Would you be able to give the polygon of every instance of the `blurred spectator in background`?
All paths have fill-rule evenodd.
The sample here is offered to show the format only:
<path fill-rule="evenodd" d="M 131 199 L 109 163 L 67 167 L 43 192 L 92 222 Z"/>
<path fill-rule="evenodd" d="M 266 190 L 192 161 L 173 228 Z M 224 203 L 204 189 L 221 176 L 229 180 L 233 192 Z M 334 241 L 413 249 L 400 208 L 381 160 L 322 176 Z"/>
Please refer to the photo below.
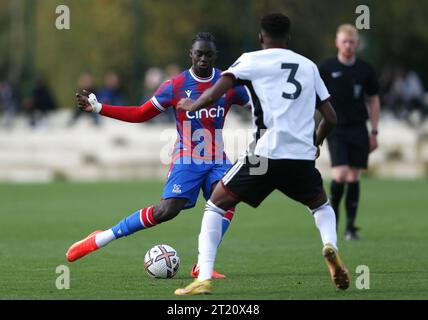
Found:
<path fill-rule="evenodd" d="M 110 72 L 106 74 L 104 81 L 104 87 L 100 89 L 97 95 L 100 103 L 111 105 L 126 105 L 125 97 L 121 94 L 121 86 L 120 79 L 117 73 L 113 72 Z M 88 91 L 91 92 L 93 91 Z"/>
<path fill-rule="evenodd" d="M 151 98 L 156 90 L 164 80 L 164 74 L 161 69 L 156 67 L 152 67 L 147 70 L 144 77 L 143 90 L 143 94 L 142 101 L 145 101 Z"/>
<path fill-rule="evenodd" d="M 87 90 L 89 92 L 96 92 L 93 85 L 93 78 L 91 74 L 86 72 L 82 74 L 81 74 L 78 79 L 78 91 L 79 93 L 83 91 L 83 90 Z M 82 115 L 91 117 L 95 125 L 98 126 L 100 125 L 99 115 L 95 113 L 88 113 L 82 112 L 78 109 L 74 107 L 74 112 L 69 122 L 69 126 L 73 126 Z"/>
<path fill-rule="evenodd" d="M 179 65 L 175 64 L 170 64 L 165 67 L 165 80 L 168 80 L 180 74 L 181 73 L 181 69 Z"/>
<path fill-rule="evenodd" d="M 178 75 L 182 72 L 180 66 L 176 64 L 172 63 L 174 64 L 170 64 L 165 67 L 165 72 L 163 80 L 160 82 L 162 83 L 177 76 Z M 169 108 L 164 112 L 163 119 L 160 117 L 158 117 L 162 120 L 165 122 L 171 122 L 171 123 L 175 121 L 175 116 L 173 111 L 172 108 Z"/>
<path fill-rule="evenodd" d="M 387 111 L 396 117 L 398 117 L 397 111 L 393 109 L 393 99 L 391 91 L 393 85 L 395 72 L 393 67 L 387 65 L 382 71 L 379 77 L 380 95 L 381 104 L 383 108 L 383 111 Z"/>
<path fill-rule="evenodd" d="M 47 126 L 47 117 L 49 113 L 57 109 L 57 106 L 51 90 L 45 78 L 39 75 L 36 80 L 36 83 L 31 96 L 27 101 L 26 105 L 28 109 L 30 125 L 33 129 L 34 128 L 42 126 Z"/>
<path fill-rule="evenodd" d="M 426 106 L 424 104 L 424 89 L 421 80 L 415 71 L 402 69 L 400 67 L 396 72 L 391 88 L 390 95 L 392 109 L 394 110 L 396 115 L 400 118 L 409 121 L 412 113 L 415 112 L 418 114 L 420 121 L 423 121 L 427 114 Z"/>
<path fill-rule="evenodd" d="M 0 78 L 0 117 L 1 115 L 0 123 L 0 127 L 4 127 L 9 130 L 13 125 L 14 118 L 16 114 L 17 110 L 17 106 L 15 101 L 14 94 L 12 87 L 6 79 Z"/>
<path fill-rule="evenodd" d="M 147 70 L 145 74 L 143 86 L 143 92 L 142 103 L 150 99 L 153 95 L 156 90 L 166 80 L 167 76 L 161 69 L 156 67 L 152 67 Z M 151 123 L 169 123 L 174 121 L 174 115 L 173 108 L 167 108 L 163 113 L 163 114 L 151 120 Z M 169 72 L 175 72 L 173 67 L 169 69 Z"/>

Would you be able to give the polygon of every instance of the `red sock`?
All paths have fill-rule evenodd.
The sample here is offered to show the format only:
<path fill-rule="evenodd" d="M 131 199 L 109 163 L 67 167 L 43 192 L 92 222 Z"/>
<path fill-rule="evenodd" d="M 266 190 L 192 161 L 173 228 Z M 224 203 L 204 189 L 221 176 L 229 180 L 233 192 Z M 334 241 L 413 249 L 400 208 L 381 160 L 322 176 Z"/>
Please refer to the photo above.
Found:
<path fill-rule="evenodd" d="M 229 224 L 231 222 L 234 216 L 235 212 L 235 208 L 230 208 L 225 214 L 223 218 L 229 220 Z"/>

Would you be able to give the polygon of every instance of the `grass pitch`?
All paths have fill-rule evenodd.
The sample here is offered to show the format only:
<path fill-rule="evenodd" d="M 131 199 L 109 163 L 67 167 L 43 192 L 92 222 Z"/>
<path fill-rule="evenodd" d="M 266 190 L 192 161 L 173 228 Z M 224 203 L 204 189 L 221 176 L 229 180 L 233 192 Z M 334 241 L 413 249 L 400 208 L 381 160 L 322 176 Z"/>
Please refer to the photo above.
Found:
<path fill-rule="evenodd" d="M 160 198 L 163 182 L 77 183 L 58 182 L 49 184 L 0 184 L 0 299 L 176 299 L 173 290 L 190 283 L 189 271 L 196 260 L 198 234 L 205 201 L 201 198 L 196 208 L 184 211 L 174 220 L 114 242 L 107 247 L 71 264 L 66 261 L 65 252 L 71 244 L 97 229 L 107 229 L 137 209 L 156 203 Z M 257 210 L 243 204 L 239 205 L 233 222 L 218 252 L 216 268 L 227 275 L 227 279 L 214 281 L 214 295 L 191 299 L 428 299 L 428 184 L 425 180 L 405 181 L 365 179 L 362 183 L 361 203 L 357 223 L 361 228 L 362 241 L 348 242 L 343 241 L 344 213 L 342 208 L 339 239 L 341 253 L 351 273 L 351 287 L 345 292 L 336 291 L 331 282 L 322 256 L 319 234 L 307 209 L 275 191 Z M 143 265 L 144 254 L 152 246 L 160 243 L 169 244 L 177 250 L 181 259 L 180 269 L 175 279 L 165 280 L 150 279 L 144 272 Z M 55 268 L 60 265 L 70 266 L 70 290 L 58 290 L 55 285 L 58 275 Z M 370 273 L 370 289 L 362 290 L 356 288 L 356 268 L 360 265 L 368 265 Z"/>

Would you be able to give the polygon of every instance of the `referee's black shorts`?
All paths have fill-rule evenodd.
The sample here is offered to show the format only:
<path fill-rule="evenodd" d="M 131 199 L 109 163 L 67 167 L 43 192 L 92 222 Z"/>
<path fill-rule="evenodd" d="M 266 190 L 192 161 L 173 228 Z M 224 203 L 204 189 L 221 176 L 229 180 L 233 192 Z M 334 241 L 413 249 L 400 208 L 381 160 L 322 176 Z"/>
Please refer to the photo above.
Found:
<path fill-rule="evenodd" d="M 332 167 L 347 165 L 355 168 L 366 169 L 368 165 L 369 147 L 369 138 L 367 129 L 365 124 L 361 125 L 347 126 L 338 126 L 331 132 L 327 138 L 329 153 L 330 153 L 331 163 Z"/>
<path fill-rule="evenodd" d="M 238 160 L 229 170 L 224 176 L 221 181 L 226 191 L 236 198 L 256 208 L 273 190 L 278 189 L 287 196 L 311 208 L 323 198 L 327 200 L 323 185 L 322 177 L 319 172 L 315 167 L 315 161 L 309 160 L 269 159 L 254 156 L 250 157 L 247 156 L 244 160 Z"/>

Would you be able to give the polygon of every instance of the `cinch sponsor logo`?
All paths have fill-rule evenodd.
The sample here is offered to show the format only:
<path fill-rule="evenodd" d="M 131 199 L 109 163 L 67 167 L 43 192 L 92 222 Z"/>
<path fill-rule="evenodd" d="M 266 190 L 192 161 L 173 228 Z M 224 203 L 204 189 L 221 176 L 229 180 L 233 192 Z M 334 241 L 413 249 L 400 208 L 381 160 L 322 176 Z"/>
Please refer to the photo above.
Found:
<path fill-rule="evenodd" d="M 217 107 L 213 107 L 209 109 L 204 108 L 193 112 L 186 111 L 186 115 L 188 119 L 194 119 L 213 118 L 224 117 L 225 115 L 225 110 L 223 107 L 219 106 Z"/>

